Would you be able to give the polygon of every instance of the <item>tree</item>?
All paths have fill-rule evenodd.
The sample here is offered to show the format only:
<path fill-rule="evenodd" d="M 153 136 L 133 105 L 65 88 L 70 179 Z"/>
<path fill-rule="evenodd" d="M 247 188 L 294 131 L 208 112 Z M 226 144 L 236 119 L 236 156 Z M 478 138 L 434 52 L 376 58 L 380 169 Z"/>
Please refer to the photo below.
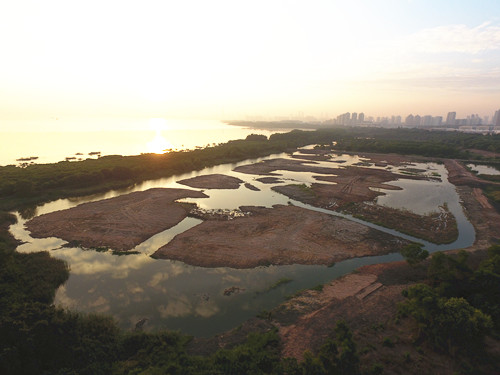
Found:
<path fill-rule="evenodd" d="M 413 243 L 406 246 L 401 250 L 401 254 L 412 267 L 424 260 L 429 256 L 429 251 L 422 249 L 422 245 Z"/>

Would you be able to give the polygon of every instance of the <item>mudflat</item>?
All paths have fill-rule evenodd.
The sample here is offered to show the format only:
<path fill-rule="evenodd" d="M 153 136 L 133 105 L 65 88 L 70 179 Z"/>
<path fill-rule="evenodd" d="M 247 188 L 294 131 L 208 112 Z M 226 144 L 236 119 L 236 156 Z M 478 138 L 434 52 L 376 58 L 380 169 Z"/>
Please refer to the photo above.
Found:
<path fill-rule="evenodd" d="M 215 189 L 238 189 L 243 182 L 241 179 L 234 177 L 221 174 L 210 174 L 208 175 L 203 175 L 191 178 L 177 181 L 180 185 L 181 184 L 196 188 Z"/>
<path fill-rule="evenodd" d="M 347 259 L 364 256 L 385 254 L 398 251 L 407 241 L 342 218 L 293 206 L 276 205 L 272 208 L 254 207 L 240 207 L 244 212 L 251 212 L 250 216 L 237 218 L 229 221 L 208 220 L 178 235 L 171 241 L 156 252 L 152 257 L 183 261 L 188 264 L 205 267 L 251 268 L 264 265 L 315 264 L 327 265 Z"/>
<path fill-rule="evenodd" d="M 273 176 L 279 176 L 280 174 L 274 171 L 282 170 L 298 172 L 309 172 L 321 174 L 335 174 L 339 170 L 334 167 L 324 167 L 316 165 L 316 162 L 304 160 L 293 160 L 280 158 L 274 159 L 264 160 L 258 163 L 243 165 L 235 168 L 234 171 L 242 173 L 251 174 Z"/>
<path fill-rule="evenodd" d="M 85 203 L 70 209 L 53 212 L 36 217 L 25 224 L 33 238 L 57 237 L 84 247 L 109 247 L 115 250 L 130 250 L 152 236 L 177 224 L 187 216 L 192 206 L 185 203 L 178 203 L 174 201 L 183 198 L 203 198 L 208 196 L 201 192 L 187 189 L 168 189 L 157 188 L 139 192 L 135 192 L 117 197 L 94 202 Z"/>

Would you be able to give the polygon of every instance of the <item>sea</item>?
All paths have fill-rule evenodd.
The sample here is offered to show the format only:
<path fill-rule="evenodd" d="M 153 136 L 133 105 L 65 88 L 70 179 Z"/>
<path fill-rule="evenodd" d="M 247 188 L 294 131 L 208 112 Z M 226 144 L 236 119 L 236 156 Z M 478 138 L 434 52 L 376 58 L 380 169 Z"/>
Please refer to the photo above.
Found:
<path fill-rule="evenodd" d="M 256 133 L 268 136 L 273 133 L 289 131 L 290 129 L 272 131 L 234 126 L 218 120 L 181 120 L 157 118 L 110 120 L 110 119 L 31 121 L 0 122 L 0 166 L 11 165 L 24 166 L 34 163 L 40 164 L 82 160 L 109 155 L 137 155 L 145 153 L 162 153 L 174 150 L 186 150 L 216 145 L 230 140 L 243 139 L 249 134 Z"/>

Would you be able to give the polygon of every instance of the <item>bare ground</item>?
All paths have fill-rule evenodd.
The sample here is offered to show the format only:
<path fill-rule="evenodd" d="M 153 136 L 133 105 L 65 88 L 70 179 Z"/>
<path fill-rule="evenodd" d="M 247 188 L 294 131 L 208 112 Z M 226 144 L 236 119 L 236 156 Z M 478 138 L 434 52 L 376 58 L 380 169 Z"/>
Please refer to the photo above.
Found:
<path fill-rule="evenodd" d="M 480 178 L 473 173 L 468 170 L 463 164 L 456 160 L 452 159 L 446 159 L 444 163 L 448 171 L 448 180 L 455 185 L 459 186 L 465 185 L 469 186 L 478 187 L 488 185 L 495 185 L 499 186 L 500 182 L 494 182 L 485 180 Z"/>
<path fill-rule="evenodd" d="M 420 215 L 410 212 L 378 205 L 372 203 L 377 196 L 386 194 L 375 189 L 400 190 L 401 188 L 385 183 L 398 179 L 427 179 L 423 176 L 403 175 L 394 173 L 384 169 L 378 169 L 358 167 L 339 168 L 336 176 L 315 176 L 316 180 L 334 182 L 334 184 L 313 183 L 310 188 L 303 185 L 294 185 L 276 186 L 272 189 L 293 199 L 319 207 L 346 212 L 367 221 L 373 222 L 435 243 L 451 243 L 459 236 L 454 216 L 447 209 L 442 209 L 441 212 L 428 215 Z"/>
<path fill-rule="evenodd" d="M 194 188 L 217 189 L 238 189 L 243 181 L 235 177 L 225 175 L 221 174 L 210 174 L 208 175 L 203 175 L 178 181 L 176 181 L 180 184 L 186 185 Z"/>
<path fill-rule="evenodd" d="M 356 257 L 384 254 L 397 251 L 407 242 L 400 239 L 348 220 L 293 206 L 275 206 L 274 208 L 244 207 L 243 211 L 251 211 L 252 215 L 225 222 L 217 221 L 207 221 L 178 235 L 169 243 L 158 250 L 153 257 L 179 260 L 192 265 L 207 267 L 253 268 L 257 266 L 273 264 L 277 265 L 294 264 L 329 264 Z"/>
<path fill-rule="evenodd" d="M 202 198 L 207 196 L 201 192 L 187 189 L 164 189 L 156 188 L 140 192 L 135 192 L 117 197 L 94 202 L 85 203 L 73 208 L 41 215 L 27 222 L 26 226 L 33 238 L 57 237 L 85 247 L 109 247 L 115 250 L 130 250 L 152 236 L 177 224 L 185 218 L 192 207 L 189 205 L 173 202 L 182 198 Z"/>
<path fill-rule="evenodd" d="M 262 161 L 258 163 L 251 164 L 240 166 L 235 168 L 234 171 L 242 173 L 273 176 L 280 175 L 274 171 L 283 170 L 298 172 L 309 172 L 321 174 L 331 174 L 335 175 L 338 170 L 337 168 L 333 168 L 317 166 L 315 162 L 302 160 L 294 160 L 278 158 L 276 159 L 271 159 Z"/>

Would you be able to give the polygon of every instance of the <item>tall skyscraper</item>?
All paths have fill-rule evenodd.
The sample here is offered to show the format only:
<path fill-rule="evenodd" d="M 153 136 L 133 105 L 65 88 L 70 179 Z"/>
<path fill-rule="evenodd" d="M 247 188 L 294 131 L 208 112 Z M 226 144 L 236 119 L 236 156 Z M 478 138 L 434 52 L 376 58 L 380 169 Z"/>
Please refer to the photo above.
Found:
<path fill-rule="evenodd" d="M 496 111 L 493 118 L 492 124 L 495 126 L 500 126 L 500 109 Z"/>
<path fill-rule="evenodd" d="M 449 112 L 446 119 L 446 125 L 451 125 L 451 126 L 456 124 L 456 112 Z"/>

